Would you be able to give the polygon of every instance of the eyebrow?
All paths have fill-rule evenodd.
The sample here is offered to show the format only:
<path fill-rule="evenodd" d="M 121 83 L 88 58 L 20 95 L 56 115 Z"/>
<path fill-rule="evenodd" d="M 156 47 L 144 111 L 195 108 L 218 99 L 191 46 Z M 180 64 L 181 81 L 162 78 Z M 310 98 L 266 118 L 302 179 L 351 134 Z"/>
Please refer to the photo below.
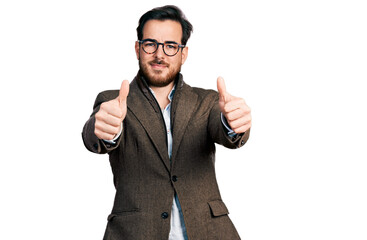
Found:
<path fill-rule="evenodd" d="M 164 42 L 170 44 L 168 43 L 180 44 L 174 41 L 166 41 Z"/>
<path fill-rule="evenodd" d="M 172 43 L 176 44 L 180 44 L 174 41 L 166 41 L 163 43 L 166 43 L 171 44 L 169 43 L 174 44 Z M 156 39 L 146 38 L 148 39 L 144 39 L 142 40 L 147 40 L 159 42 L 159 41 L 156 40 Z"/>

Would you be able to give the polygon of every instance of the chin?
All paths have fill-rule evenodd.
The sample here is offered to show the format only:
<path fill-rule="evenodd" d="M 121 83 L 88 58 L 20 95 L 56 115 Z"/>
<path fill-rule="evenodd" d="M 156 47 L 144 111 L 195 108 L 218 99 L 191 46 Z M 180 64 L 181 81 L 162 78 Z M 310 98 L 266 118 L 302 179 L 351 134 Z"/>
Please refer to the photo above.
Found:
<path fill-rule="evenodd" d="M 148 76 L 147 80 L 150 86 L 159 87 L 163 87 L 167 86 L 174 81 L 175 78 L 169 78 L 166 76 L 158 76 L 154 75 L 156 76 Z"/>

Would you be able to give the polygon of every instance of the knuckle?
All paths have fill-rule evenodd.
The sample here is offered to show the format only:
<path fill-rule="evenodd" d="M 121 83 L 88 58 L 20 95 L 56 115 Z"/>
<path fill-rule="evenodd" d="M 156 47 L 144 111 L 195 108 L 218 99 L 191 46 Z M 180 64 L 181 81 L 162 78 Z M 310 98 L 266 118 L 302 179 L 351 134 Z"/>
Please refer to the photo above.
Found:
<path fill-rule="evenodd" d="M 224 105 L 223 110 L 224 108 L 225 113 L 228 113 L 230 109 L 228 104 Z"/>
<path fill-rule="evenodd" d="M 101 138 L 101 132 L 97 129 L 96 130 L 95 128 L 94 133 L 98 138 Z"/>
<path fill-rule="evenodd" d="M 233 120 L 233 114 L 231 113 L 229 113 L 225 116 L 228 122 L 229 122 Z"/>
<path fill-rule="evenodd" d="M 104 109 L 100 109 L 95 115 L 95 118 L 99 120 L 103 120 L 105 118 L 106 114 L 105 110 Z"/>
<path fill-rule="evenodd" d="M 115 125 L 117 128 L 118 130 L 120 128 L 122 121 L 122 119 L 117 119 Z"/>
<path fill-rule="evenodd" d="M 95 129 L 100 129 L 101 128 L 100 123 L 100 121 L 96 121 L 95 124 Z"/>
<path fill-rule="evenodd" d="M 120 118 L 112 117 L 110 119 L 110 124 L 115 127 L 119 127 L 121 123 L 122 122 Z"/>
<path fill-rule="evenodd" d="M 112 140 L 113 139 L 113 135 L 108 134 L 107 133 L 103 139 L 108 140 Z"/>
<path fill-rule="evenodd" d="M 238 126 L 239 125 L 235 122 L 233 120 L 230 124 L 230 126 L 232 129 L 233 130 L 237 128 Z"/>
<path fill-rule="evenodd" d="M 241 133 L 240 128 L 236 128 L 233 130 L 236 134 L 240 134 Z"/>
<path fill-rule="evenodd" d="M 244 121 L 244 125 L 249 124 L 251 122 L 251 118 L 246 118 Z"/>
<path fill-rule="evenodd" d="M 244 107 L 243 109 L 242 107 L 242 111 L 244 115 L 248 115 L 252 112 L 251 111 L 248 107 Z"/>
<path fill-rule="evenodd" d="M 103 102 L 100 106 L 100 109 L 105 109 L 106 108 L 108 103 L 107 102 Z"/>
<path fill-rule="evenodd" d="M 97 119 L 100 119 L 101 117 L 101 113 L 102 115 L 101 110 L 99 110 L 95 115 L 96 120 Z"/>
<path fill-rule="evenodd" d="M 123 116 L 123 112 L 119 107 L 117 110 L 117 115 L 121 118 Z"/>
<path fill-rule="evenodd" d="M 117 134 L 118 132 L 118 128 L 114 126 L 110 126 L 109 133 L 113 134 Z"/>

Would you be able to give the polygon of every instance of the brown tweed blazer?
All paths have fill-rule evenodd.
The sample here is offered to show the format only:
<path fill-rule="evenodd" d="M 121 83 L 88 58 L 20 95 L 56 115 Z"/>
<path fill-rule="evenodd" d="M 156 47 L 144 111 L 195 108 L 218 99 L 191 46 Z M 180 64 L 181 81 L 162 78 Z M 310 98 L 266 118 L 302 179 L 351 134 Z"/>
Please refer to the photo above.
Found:
<path fill-rule="evenodd" d="M 90 118 L 84 126 L 82 135 L 84 143 L 87 149 L 96 153 L 108 153 L 113 173 L 116 192 L 112 213 L 108 217 L 108 221 L 104 240 L 167 240 L 170 229 L 170 215 L 173 197 L 177 193 L 182 209 L 189 240 L 235 240 L 240 238 L 228 215 L 228 211 L 220 196 L 215 174 L 215 142 L 229 148 L 237 148 L 243 146 L 249 137 L 249 131 L 232 139 L 228 137 L 221 123 L 217 91 L 193 88 L 184 83 L 180 73 L 176 82 L 176 89 L 172 103 L 171 116 L 173 143 L 171 161 L 168 156 L 167 140 L 164 120 L 159 106 L 143 79 L 138 74 L 130 85 L 130 90 L 127 100 L 128 111 L 123 123 L 123 132 L 116 145 L 110 145 L 98 139 L 94 133 L 95 114 L 98 110 L 101 103 L 115 98 L 120 94 L 118 90 L 105 91 L 98 95 L 94 105 L 94 110 Z"/>

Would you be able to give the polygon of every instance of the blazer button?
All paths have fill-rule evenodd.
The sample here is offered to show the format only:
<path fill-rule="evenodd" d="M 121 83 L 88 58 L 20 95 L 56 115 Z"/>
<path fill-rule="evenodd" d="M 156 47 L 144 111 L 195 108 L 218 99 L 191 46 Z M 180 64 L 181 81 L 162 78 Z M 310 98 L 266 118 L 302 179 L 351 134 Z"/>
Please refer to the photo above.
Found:
<path fill-rule="evenodd" d="M 241 143 L 242 146 L 246 143 L 242 140 Z"/>
<path fill-rule="evenodd" d="M 167 219 L 169 215 L 167 212 L 163 212 L 161 215 L 161 216 L 163 219 Z"/>
<path fill-rule="evenodd" d="M 173 177 L 172 175 L 172 180 L 173 182 L 177 182 L 178 179 L 176 175 L 174 175 Z"/>

